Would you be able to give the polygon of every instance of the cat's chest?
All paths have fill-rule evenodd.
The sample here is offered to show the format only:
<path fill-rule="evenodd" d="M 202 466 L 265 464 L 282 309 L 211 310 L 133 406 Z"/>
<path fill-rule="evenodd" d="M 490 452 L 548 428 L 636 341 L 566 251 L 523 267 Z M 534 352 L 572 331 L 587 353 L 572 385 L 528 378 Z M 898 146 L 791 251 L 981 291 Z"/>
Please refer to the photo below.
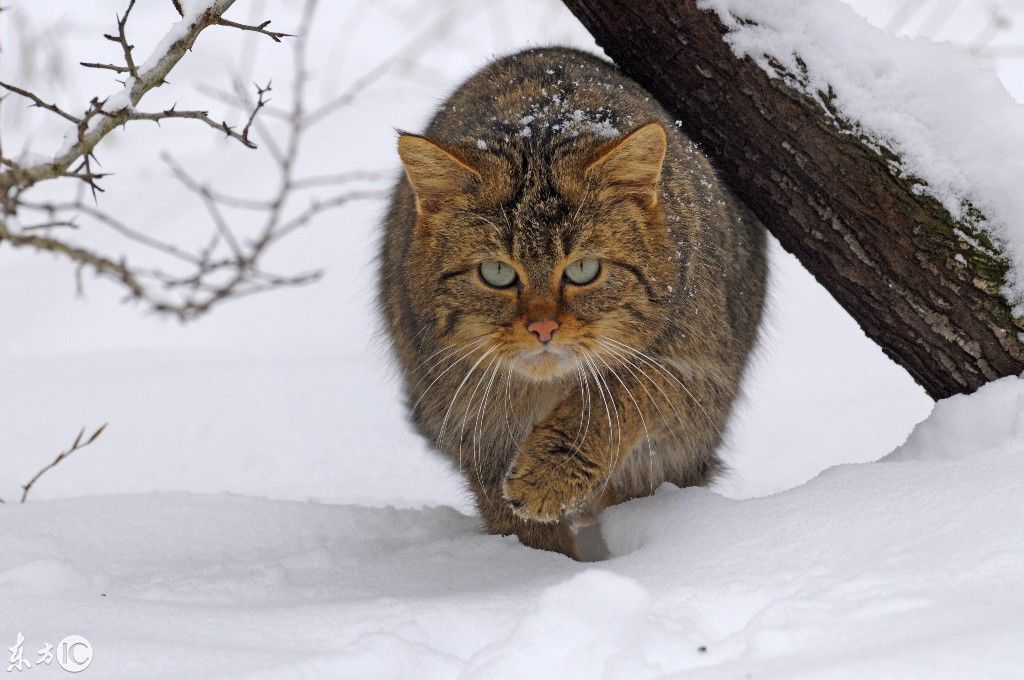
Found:
<path fill-rule="evenodd" d="M 571 394 L 571 385 L 566 383 L 528 383 L 517 395 L 513 405 L 528 433 L 531 428 L 545 418 Z"/>

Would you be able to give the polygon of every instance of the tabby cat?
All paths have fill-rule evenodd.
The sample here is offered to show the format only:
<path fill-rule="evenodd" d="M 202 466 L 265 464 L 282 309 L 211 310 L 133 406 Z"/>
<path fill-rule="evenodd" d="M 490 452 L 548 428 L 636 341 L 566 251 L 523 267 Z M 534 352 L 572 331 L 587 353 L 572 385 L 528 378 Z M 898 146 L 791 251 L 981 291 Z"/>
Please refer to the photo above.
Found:
<path fill-rule="evenodd" d="M 602 59 L 572 49 L 531 49 L 493 62 L 471 77 L 443 104 L 423 135 L 401 134 L 397 147 L 406 171 L 394 190 L 382 243 L 379 302 L 402 369 L 411 418 L 418 430 L 459 466 L 473 492 L 488 532 L 516 536 L 526 545 L 579 558 L 573 529 L 610 505 L 650 494 L 665 480 L 681 486 L 706 484 L 720 467 L 715 450 L 756 334 L 765 293 L 765 229 L 721 184 L 707 158 L 645 90 Z"/>

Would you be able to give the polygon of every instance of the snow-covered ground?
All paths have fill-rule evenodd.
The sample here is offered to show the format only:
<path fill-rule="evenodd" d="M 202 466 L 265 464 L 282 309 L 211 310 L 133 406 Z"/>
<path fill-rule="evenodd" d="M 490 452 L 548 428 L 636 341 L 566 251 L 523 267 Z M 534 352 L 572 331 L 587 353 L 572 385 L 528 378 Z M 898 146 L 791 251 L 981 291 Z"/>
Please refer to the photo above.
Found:
<path fill-rule="evenodd" d="M 1024 667 L 1024 380 L 1005 379 L 968 398 L 948 399 L 898 447 L 933 405 L 857 328 L 791 257 L 774 245 L 771 296 L 765 332 L 724 447 L 732 472 L 713 490 L 669 490 L 607 511 L 600 526 L 611 557 L 584 565 L 481 533 L 457 478 L 408 430 L 372 309 L 372 259 L 381 204 L 367 203 L 328 215 L 281 245 L 275 264 L 326 269 L 320 284 L 240 300 L 185 328 L 121 304 L 110 285 L 86 279 L 85 299 L 74 298 L 74 279 L 63 262 L 0 249 L 0 496 L 10 502 L 0 507 L 0 652 L 23 633 L 25 658 L 35 663 L 37 649 L 76 633 L 90 640 L 96 657 L 83 678 L 689 677 L 1021 678 Z M 559 3 L 546 0 L 417 4 L 405 1 L 323 4 L 313 55 L 313 97 L 325 101 L 429 25 L 444 31 L 314 132 L 304 164 L 308 174 L 397 167 L 393 128 L 418 129 L 447 90 L 491 56 L 531 44 L 564 43 L 595 49 L 591 40 Z M 169 125 L 129 131 L 99 151 L 105 168 L 115 170 L 99 200 L 125 220 L 165 234 L 205 219 L 202 207 L 170 181 L 157 156 L 164 148 L 226 190 L 258 193 L 267 170 L 253 155 L 200 130 Z M 70 65 L 104 57 L 117 0 L 72 3 L 16 3 L 35 24 L 7 23 L 1 69 L 4 81 L 28 76 L 68 106 L 94 93 L 118 90 L 109 78 Z M 226 31 L 219 42 L 206 35 L 176 73 L 174 96 L 184 104 L 214 106 L 193 85 L 222 86 L 233 69 L 287 92 L 287 53 L 269 43 L 239 62 L 240 40 Z M 52 153 L 55 125 L 4 102 L 5 146 Z M 21 484 L 85 427 L 108 423 L 105 434 L 43 478 L 26 505 L 14 505 Z M 170 9 L 140 2 L 135 39 L 142 53 L 166 30 Z M 238 16 L 269 17 L 283 30 L 294 23 L 294 3 L 239 3 Z M 882 26 L 899 3 L 859 0 L 854 7 Z M 995 62 L 1009 90 L 1024 97 L 1018 62 Z M 13 58 L 41 30 L 32 64 Z M 30 677 L 63 674 L 53 662 L 24 671 Z M 966 23 L 947 39 L 974 35 L 978 26 Z"/>
<path fill-rule="evenodd" d="M 1024 380 L 1009 377 L 969 399 L 950 399 L 887 461 L 836 467 L 797 488 L 760 499 L 730 500 L 707 490 L 664 488 L 653 497 L 608 510 L 601 527 L 612 557 L 584 565 L 557 555 L 523 549 L 514 539 L 482 536 L 474 518 L 450 508 L 398 509 L 183 492 L 97 496 L 13 506 L 0 513 L 0 582 L 6 626 L 29 632 L 37 646 L 75 632 L 86 635 L 96 652 L 90 672 L 101 678 L 522 678 L 655 678 L 678 674 L 696 678 L 1019 678 L 1024 665 L 1024 502 Z"/>

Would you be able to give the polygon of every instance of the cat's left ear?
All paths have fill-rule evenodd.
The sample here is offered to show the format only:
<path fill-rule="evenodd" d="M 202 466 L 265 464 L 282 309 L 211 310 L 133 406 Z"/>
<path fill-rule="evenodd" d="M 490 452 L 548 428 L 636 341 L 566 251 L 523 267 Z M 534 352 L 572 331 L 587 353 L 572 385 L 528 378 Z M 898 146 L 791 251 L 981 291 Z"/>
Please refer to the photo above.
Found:
<path fill-rule="evenodd" d="M 598 180 L 605 189 L 622 194 L 637 196 L 652 206 L 658 202 L 660 176 L 667 149 L 667 137 L 663 126 L 656 121 L 640 127 L 602 150 L 601 155 L 587 166 L 586 174 Z"/>
<path fill-rule="evenodd" d="M 418 211 L 430 210 L 443 202 L 450 201 L 470 191 L 481 179 L 480 174 L 452 152 L 441 145 L 421 136 L 410 134 L 401 134 L 398 141 L 398 151 L 403 162 L 408 179 L 416 195 Z"/>

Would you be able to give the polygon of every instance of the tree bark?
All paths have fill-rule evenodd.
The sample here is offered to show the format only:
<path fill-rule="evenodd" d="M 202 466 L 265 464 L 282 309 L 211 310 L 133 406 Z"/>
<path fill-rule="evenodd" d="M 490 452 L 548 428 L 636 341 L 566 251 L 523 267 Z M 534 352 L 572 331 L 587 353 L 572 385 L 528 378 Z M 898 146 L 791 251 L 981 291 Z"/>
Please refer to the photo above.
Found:
<path fill-rule="evenodd" d="M 919 192 L 920 180 L 901 173 L 897 154 L 865 136 L 831 106 L 832 94 L 820 91 L 816 99 L 788 84 L 801 77 L 781 70 L 773 78 L 748 58 L 737 58 L 723 39 L 727 29 L 713 12 L 699 9 L 693 0 L 563 0 L 615 62 L 680 119 L 682 127 L 714 161 L 727 184 L 884 350 L 936 399 L 971 392 L 993 379 L 1024 372 L 1024 319 L 1016 318 L 1003 292 L 1010 264 L 983 229 L 984 216 L 969 206 L 963 219 L 955 219 L 937 200 Z"/>

